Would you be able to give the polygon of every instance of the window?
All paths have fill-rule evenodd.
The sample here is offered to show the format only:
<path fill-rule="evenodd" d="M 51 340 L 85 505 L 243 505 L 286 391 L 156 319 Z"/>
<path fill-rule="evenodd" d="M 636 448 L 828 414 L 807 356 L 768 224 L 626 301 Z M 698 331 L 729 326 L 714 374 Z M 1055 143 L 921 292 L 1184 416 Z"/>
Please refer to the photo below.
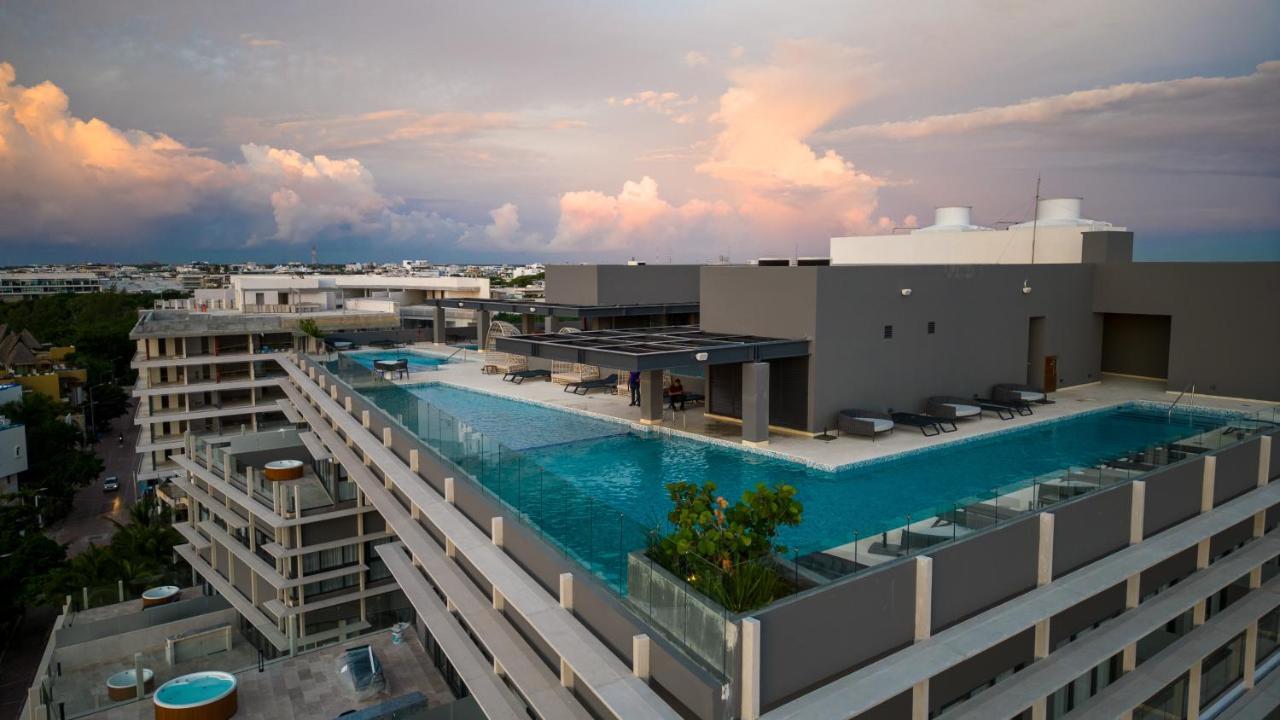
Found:
<path fill-rule="evenodd" d="M 883 328 L 883 339 L 892 339 L 893 335 L 893 325 L 885 325 Z"/>
<path fill-rule="evenodd" d="M 928 321 L 927 326 L 927 334 L 935 334 L 936 330 L 936 321 Z"/>

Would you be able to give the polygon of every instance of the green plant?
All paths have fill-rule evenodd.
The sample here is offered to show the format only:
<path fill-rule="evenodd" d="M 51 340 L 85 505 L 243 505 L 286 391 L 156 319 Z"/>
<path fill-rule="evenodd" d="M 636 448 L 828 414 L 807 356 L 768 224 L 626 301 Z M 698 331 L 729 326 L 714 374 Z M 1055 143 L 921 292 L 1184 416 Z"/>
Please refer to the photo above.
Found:
<path fill-rule="evenodd" d="M 666 485 L 673 507 L 667 515 L 673 529 L 666 535 L 652 539 L 648 552 L 650 557 L 729 609 L 737 612 L 759 606 L 774 598 L 785 584 L 772 563 L 773 553 L 786 553 L 786 548 L 775 543 L 779 527 L 799 525 L 803 510 L 793 486 L 783 484 L 770 488 L 762 484 L 744 492 L 740 501 L 732 504 L 715 493 L 716 485 L 711 482 L 703 484 L 677 482 Z"/>
<path fill-rule="evenodd" d="M 301 320 L 298 325 L 299 330 L 310 337 L 318 339 L 322 339 L 325 335 L 314 320 L 307 318 Z"/>

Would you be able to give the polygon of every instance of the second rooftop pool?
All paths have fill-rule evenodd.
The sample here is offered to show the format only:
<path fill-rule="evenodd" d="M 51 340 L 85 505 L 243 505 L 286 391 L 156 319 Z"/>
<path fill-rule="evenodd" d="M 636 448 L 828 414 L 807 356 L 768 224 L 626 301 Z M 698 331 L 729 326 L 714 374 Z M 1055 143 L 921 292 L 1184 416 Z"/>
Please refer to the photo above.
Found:
<path fill-rule="evenodd" d="M 716 482 L 717 492 L 732 502 L 759 483 L 794 485 L 804 508 L 802 525 L 783 529 L 779 541 L 800 552 L 821 551 L 903 525 L 908 515 L 920 520 L 1036 477 L 1073 467 L 1087 467 L 1156 445 L 1190 437 L 1222 425 L 1227 415 L 1180 411 L 1170 415 L 1161 407 L 1129 404 L 1052 420 L 831 472 L 765 454 L 661 433 L 633 432 L 628 425 L 437 383 L 369 388 L 362 391 L 369 399 L 526 515 L 531 522 L 616 588 L 625 583 L 627 552 L 644 548 L 646 530 L 664 525 L 670 504 L 665 484 L 677 481 Z M 978 421 L 996 430 L 998 420 Z M 841 439 L 836 442 L 865 442 L 861 439 Z"/>

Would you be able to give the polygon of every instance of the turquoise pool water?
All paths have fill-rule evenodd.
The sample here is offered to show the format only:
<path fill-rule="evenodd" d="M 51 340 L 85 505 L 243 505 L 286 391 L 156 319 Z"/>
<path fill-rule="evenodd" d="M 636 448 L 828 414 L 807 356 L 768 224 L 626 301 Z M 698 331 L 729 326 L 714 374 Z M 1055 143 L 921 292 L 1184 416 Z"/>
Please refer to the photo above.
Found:
<path fill-rule="evenodd" d="M 804 508 L 803 525 L 782 530 L 781 542 L 806 552 L 831 548 L 905 523 L 906 514 L 922 519 L 951 508 L 953 503 L 990 497 L 992 490 L 1075 466 L 1088 466 L 1154 445 L 1190 436 L 1221 424 L 1222 417 L 1176 412 L 1170 419 L 1163 410 L 1134 404 L 1070 417 L 831 473 L 794 462 L 685 438 L 631 432 L 627 426 L 555 409 L 438 384 L 384 386 L 364 391 L 369 398 L 520 510 L 535 524 L 618 587 L 625 581 L 625 552 L 643 547 L 645 530 L 662 524 L 670 505 L 664 484 L 675 481 L 713 482 L 726 498 L 735 499 L 758 483 L 795 485 Z M 458 431 L 454 417 L 513 452 L 504 453 Z M 984 419 L 982 424 L 998 428 L 996 419 Z"/>
<path fill-rule="evenodd" d="M 348 357 L 364 367 L 373 369 L 375 361 L 407 359 L 410 372 L 417 372 L 433 370 L 448 362 L 447 357 L 434 355 L 412 350 L 402 349 L 391 349 L 389 350 L 380 350 L 358 351 L 347 353 Z"/>
<path fill-rule="evenodd" d="M 202 675 L 189 678 L 179 678 L 164 685 L 158 690 L 155 696 L 159 701 L 169 705 L 180 706 L 201 704 L 217 698 L 226 693 L 234 684 L 234 680 L 218 675 Z"/>

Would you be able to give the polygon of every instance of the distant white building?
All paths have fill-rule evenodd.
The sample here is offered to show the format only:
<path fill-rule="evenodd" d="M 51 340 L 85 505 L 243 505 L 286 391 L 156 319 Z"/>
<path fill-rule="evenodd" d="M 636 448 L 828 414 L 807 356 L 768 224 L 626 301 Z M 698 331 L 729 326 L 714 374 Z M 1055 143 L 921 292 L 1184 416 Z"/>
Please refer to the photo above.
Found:
<path fill-rule="evenodd" d="M 18 475 L 28 469 L 27 440 L 24 426 L 0 415 L 0 494 L 9 494 L 19 490 Z M 21 401 L 22 396 L 22 386 L 17 384 L 0 384 L 0 408 L 9 403 Z"/>
<path fill-rule="evenodd" d="M 12 302 L 49 295 L 68 293 L 79 294 L 100 292 L 101 288 L 98 276 L 92 273 L 78 272 L 18 272 L 14 273 L 0 273 L 0 301 Z"/>
<path fill-rule="evenodd" d="M 1104 231 L 1126 232 L 1126 228 L 1082 217 L 1082 202 L 1080 198 L 1049 198 L 1038 201 L 1035 220 L 999 229 L 973 224 L 970 206 L 937 207 L 933 225 L 902 234 L 840 237 L 830 239 L 831 264 L 881 264 L 885 265 L 1077 263 L 1085 261 L 1086 249 L 1085 233 Z"/>

